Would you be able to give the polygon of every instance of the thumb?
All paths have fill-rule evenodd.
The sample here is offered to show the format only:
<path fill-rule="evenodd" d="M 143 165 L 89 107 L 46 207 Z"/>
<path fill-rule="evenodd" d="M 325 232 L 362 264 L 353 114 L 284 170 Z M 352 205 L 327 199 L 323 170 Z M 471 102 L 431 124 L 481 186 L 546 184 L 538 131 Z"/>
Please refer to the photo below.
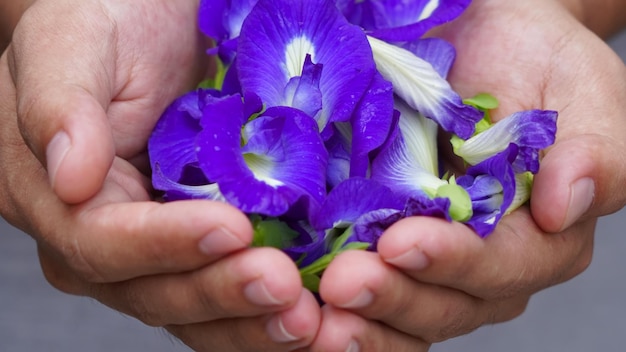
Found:
<path fill-rule="evenodd" d="M 547 232 L 560 232 L 580 220 L 597 217 L 609 214 L 619 210 L 626 204 L 626 159 L 618 143 L 609 138 L 598 135 L 588 134 L 559 142 L 552 147 L 542 161 L 540 171 L 536 176 L 531 198 L 531 212 L 538 225 Z"/>
<path fill-rule="evenodd" d="M 58 197 L 67 203 L 77 203 L 91 198 L 101 187 L 115 155 L 114 143 L 106 112 L 112 93 L 114 60 L 111 40 L 107 40 L 107 34 L 113 30 L 108 22 L 98 21 L 98 16 L 91 15 L 79 16 L 74 13 L 64 16 L 47 15 L 35 4 L 25 15 L 16 29 L 9 64 L 17 92 L 17 108 L 19 128 L 26 143 L 47 170 L 51 185 Z M 76 23 L 76 18 L 90 18 L 89 23 Z M 82 12 L 80 5 L 71 11 Z M 74 22 L 60 18 L 72 18 Z"/>

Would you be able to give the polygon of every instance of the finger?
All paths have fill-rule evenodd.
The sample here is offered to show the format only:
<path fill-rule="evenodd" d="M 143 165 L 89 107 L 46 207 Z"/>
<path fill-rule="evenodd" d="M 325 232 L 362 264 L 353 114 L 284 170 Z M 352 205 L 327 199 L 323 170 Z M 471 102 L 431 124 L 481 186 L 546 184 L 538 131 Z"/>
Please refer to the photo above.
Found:
<path fill-rule="evenodd" d="M 383 262 L 379 255 L 370 252 L 356 251 L 349 251 L 337 257 L 324 273 L 320 289 L 321 296 L 326 303 L 340 308 L 352 311 L 368 319 L 380 321 L 395 329 L 429 342 L 438 342 L 467 333 L 488 322 L 503 321 L 520 314 L 524 309 L 528 298 L 524 297 L 504 302 L 490 302 L 469 295 L 460 291 L 437 285 L 426 284 L 413 279 L 391 266 Z"/>
<path fill-rule="evenodd" d="M 338 352 L 348 351 L 353 352 L 359 351 L 363 352 L 406 351 L 416 352 L 427 351 L 430 345 L 425 342 L 388 327 L 378 322 L 365 319 L 355 314 L 327 305 L 322 308 L 322 323 L 317 336 L 311 347 L 311 351 Z"/>
<path fill-rule="evenodd" d="M 539 290 L 564 281 L 582 272 L 588 265 L 591 259 L 595 221 L 581 223 L 559 234 L 546 234 L 534 225 L 527 209 L 521 208 L 508 216 L 500 223 L 495 232 L 485 239 L 480 239 L 470 228 L 458 223 L 451 223 L 438 219 L 419 217 L 402 220 L 390 228 L 381 238 L 378 245 L 378 252 L 384 261 L 397 267 L 413 278 L 425 282 L 447 286 L 486 300 L 504 299 L 525 294 L 529 295 Z"/>
<path fill-rule="evenodd" d="M 622 208 L 626 203 L 626 193 L 622 190 L 626 182 L 626 154 L 617 151 L 624 148 L 623 140 L 614 140 L 607 136 L 593 135 L 582 135 L 556 144 L 546 155 L 542 161 L 541 168 L 535 179 L 531 200 L 531 208 L 533 216 L 539 226 L 548 232 L 558 232 L 570 226 L 580 219 L 588 219 L 612 213 Z M 612 153 L 605 152 L 611 150 L 616 151 Z"/>
<path fill-rule="evenodd" d="M 112 204 L 84 212 L 75 217 L 64 213 L 64 222 L 49 231 L 42 230 L 44 240 L 50 247 L 62 250 L 61 256 L 70 261 L 69 265 L 86 280 L 93 282 L 113 282 L 150 274 L 190 270 L 208 264 L 224 255 L 244 248 L 251 242 L 252 236 L 251 226 L 246 216 L 226 204 L 204 201 L 190 201 L 163 204 L 143 202 Z"/>
<path fill-rule="evenodd" d="M 293 262 L 285 255 L 277 250 L 269 248 L 260 248 L 243 251 L 233 254 L 205 267 L 190 272 L 147 276 L 116 283 L 96 284 L 75 280 L 71 292 L 92 297 L 108 306 L 132 316 L 151 326 L 161 326 L 169 324 L 183 325 L 236 317 L 249 317 L 285 309 L 293 306 L 298 300 L 303 289 L 299 274 Z M 58 273 L 47 277 L 64 277 L 63 268 L 47 261 L 54 259 L 42 252 L 43 262 L 48 266 L 53 266 Z"/>
<path fill-rule="evenodd" d="M 321 313 L 317 302 L 311 293 L 303 289 L 298 300 L 292 307 L 274 314 L 244 319 L 226 319 L 210 322 L 191 325 L 173 325 L 167 326 L 168 331 L 179 338 L 195 351 L 292 351 L 309 345 L 317 333 L 320 322 Z"/>
<path fill-rule="evenodd" d="M 113 141 L 107 120 L 106 109 L 115 88 L 113 80 L 115 67 L 113 42 L 115 33 L 113 25 L 101 11 L 96 11 L 86 2 L 69 6 L 62 2 L 55 6 L 49 6 L 46 1 L 36 4 L 24 15 L 14 34 L 14 42 L 10 54 L 10 62 L 17 91 L 17 108 L 20 130 L 31 150 L 48 170 L 51 184 L 61 199 L 71 203 L 81 202 L 93 196 L 101 186 L 115 154 Z"/>
<path fill-rule="evenodd" d="M 13 165 L 12 169 L 2 173 L 2 214 L 13 224 L 31 235 L 79 275 L 84 280 L 100 282 L 119 281 L 135 277 L 157 273 L 186 271 L 205 265 L 228 253 L 244 248 L 252 239 L 252 230 L 249 221 L 242 213 L 227 205 L 210 202 L 181 202 L 162 205 L 149 202 L 144 180 L 139 173 L 123 161 L 117 160 L 108 177 L 101 192 L 88 202 L 79 206 L 69 206 L 60 201 L 47 184 L 45 173 L 38 162 L 18 138 L 14 110 L 14 103 L 10 102 L 12 90 L 9 84 L 2 84 L 0 111 L 3 125 L 1 132 L 3 147 L 0 154 L 1 165 Z M 0 67 L 0 78 L 8 76 L 7 66 L 3 63 Z"/>

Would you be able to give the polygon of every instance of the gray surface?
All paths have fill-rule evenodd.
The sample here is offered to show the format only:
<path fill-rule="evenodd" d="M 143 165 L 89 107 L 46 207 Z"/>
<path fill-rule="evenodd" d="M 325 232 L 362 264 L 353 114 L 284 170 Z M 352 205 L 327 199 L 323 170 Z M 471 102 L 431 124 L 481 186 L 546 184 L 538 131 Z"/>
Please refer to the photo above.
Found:
<path fill-rule="evenodd" d="M 577 352 L 602 351 L 624 351 L 626 344 L 626 283 L 624 251 L 626 247 L 626 209 L 604 218 L 599 223 L 593 262 L 587 271 L 573 280 L 535 295 L 524 315 L 512 322 L 484 327 L 473 333 L 435 346 L 431 351 L 544 352 L 562 351 Z M 64 295 L 51 288 L 44 280 L 39 268 L 32 240 L 0 220 L 0 352 L 65 351 L 109 352 L 114 351 L 190 351 L 161 331 L 144 326 L 135 320 L 121 315 L 91 300 Z M 626 58 L 626 33 L 612 42 L 622 58 Z"/>

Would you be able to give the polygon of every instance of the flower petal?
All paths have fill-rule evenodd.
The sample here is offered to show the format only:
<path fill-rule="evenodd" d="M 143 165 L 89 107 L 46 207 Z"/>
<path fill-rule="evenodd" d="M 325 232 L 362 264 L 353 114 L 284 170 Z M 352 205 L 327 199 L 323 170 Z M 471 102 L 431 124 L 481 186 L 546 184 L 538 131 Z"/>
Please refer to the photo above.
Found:
<path fill-rule="evenodd" d="M 452 21 L 464 12 L 471 2 L 471 0 L 416 0 L 412 1 L 396 0 L 365 0 L 373 4 L 370 8 L 374 11 L 373 16 L 376 28 L 366 28 L 368 34 L 379 39 L 389 42 L 409 42 L 414 41 L 420 38 L 429 30 L 439 25 Z"/>
<path fill-rule="evenodd" d="M 547 147 L 554 143 L 556 131 L 557 112 L 546 110 L 530 110 L 515 113 L 494 124 L 488 129 L 467 140 L 455 149 L 455 153 L 460 156 L 470 165 L 474 165 L 506 149 L 510 143 L 515 143 L 519 148 L 518 158 L 515 163 L 517 173 L 528 171 L 536 173 L 539 167 L 538 157 L 539 150 Z"/>
<path fill-rule="evenodd" d="M 156 163 L 152 176 L 152 182 L 155 189 L 164 191 L 163 199 L 166 201 L 185 200 L 190 199 L 198 199 L 224 201 L 224 199 L 217 184 L 210 184 L 206 181 L 197 185 L 191 185 L 173 181 L 165 176 L 162 172 L 158 163 Z M 200 174 L 202 172 L 198 170 Z"/>
<path fill-rule="evenodd" d="M 304 267 L 312 263 L 323 256 L 327 251 L 326 237 L 324 231 L 316 231 L 306 222 L 302 221 L 294 223 L 290 223 L 290 228 L 301 234 L 296 239 L 296 243 L 292 246 L 282 250 L 295 261 L 302 260 L 299 263 L 299 267 Z"/>
<path fill-rule="evenodd" d="M 383 235 L 384 231 L 391 227 L 396 222 L 403 218 L 403 212 L 395 209 L 386 209 L 382 209 L 374 210 L 366 213 L 359 217 L 354 224 L 352 235 L 347 239 L 346 243 L 355 242 L 369 243 L 371 245 L 367 250 L 376 251 L 379 238 Z"/>
<path fill-rule="evenodd" d="M 370 42 L 378 70 L 383 76 L 393 84 L 395 93 L 403 99 L 409 106 L 436 121 L 445 130 L 454 133 L 465 140 L 473 134 L 476 123 L 482 119 L 483 115 L 480 111 L 472 106 L 464 104 L 460 96 L 453 90 L 448 82 L 441 76 L 437 72 L 430 63 L 418 57 L 408 50 L 389 44 L 368 36 Z"/>
<path fill-rule="evenodd" d="M 302 76 L 292 77 L 285 88 L 285 99 L 283 105 L 293 107 L 301 110 L 310 116 L 315 117 L 322 107 L 322 95 L 319 86 L 323 65 L 319 64 L 313 64 L 311 60 L 311 56 L 307 54 L 302 71 Z"/>
<path fill-rule="evenodd" d="M 322 96 L 322 110 L 316 118 L 321 132 L 332 121 L 348 121 L 352 113 L 371 81 L 375 68 L 370 48 L 361 29 L 348 23 L 331 0 L 316 0 L 297 2 L 285 0 L 260 0 L 244 23 L 239 41 L 238 62 L 238 71 L 244 93 L 250 91 L 257 93 L 268 107 L 284 105 L 285 88 L 293 77 L 301 76 L 306 56 L 310 55 L 313 63 L 324 65 L 319 85 Z"/>
<path fill-rule="evenodd" d="M 427 216 L 440 218 L 448 221 L 452 221 L 449 210 L 451 205 L 450 199 L 441 197 L 431 198 L 423 194 L 412 197 L 408 200 L 404 211 L 405 217 L 416 216 Z"/>
<path fill-rule="evenodd" d="M 261 116 L 248 123 L 243 133 L 247 142 L 245 146 L 241 147 L 242 127 L 243 104 L 237 95 L 205 108 L 202 122 L 203 130 L 198 138 L 200 166 L 210 180 L 218 184 L 222 193 L 227 201 L 245 212 L 273 216 L 284 215 L 297 205 L 303 213 L 296 216 L 306 217 L 309 211 L 318 207 L 325 194 L 325 174 L 327 155 L 313 119 L 298 110 L 289 108 L 277 108 L 269 109 Z"/>
<path fill-rule="evenodd" d="M 391 209 L 402 210 L 404 206 L 405 200 L 395 194 L 387 187 L 373 180 L 357 177 L 353 177 L 341 183 L 329 193 L 318 213 L 311 218 L 311 223 L 314 228 L 318 230 L 326 230 L 334 228 L 337 224 L 350 224 L 355 222 L 364 214 L 381 209 Z"/>
<path fill-rule="evenodd" d="M 237 39 L 239 36 L 243 22 L 257 2 L 259 0 L 201 0 L 199 5 L 198 14 L 198 25 L 201 32 L 215 41 L 216 47 L 206 51 L 211 55 L 218 54 L 224 64 L 229 65 L 235 59 L 237 48 Z"/>
<path fill-rule="evenodd" d="M 148 150 L 152 169 L 156 170 L 157 163 L 161 174 L 175 182 L 180 182 L 183 175 L 183 171 L 187 165 L 197 164 L 195 140 L 201 128 L 199 119 L 202 115 L 202 107 L 210 101 L 218 98 L 219 92 L 208 90 L 196 90 L 183 95 L 172 103 L 161 116 L 152 133 L 148 142 Z"/>
<path fill-rule="evenodd" d="M 514 144 L 510 144 L 510 146 L 505 150 L 468 169 L 467 174 L 458 178 L 457 183 L 468 191 L 471 198 L 474 212 L 472 218 L 466 222 L 479 236 L 484 237 L 490 234 L 495 228 L 499 221 L 512 203 L 516 193 L 516 180 L 512 165 L 517 155 L 517 148 Z"/>
<path fill-rule="evenodd" d="M 431 64 L 440 77 L 446 78 L 456 58 L 456 50 L 453 45 L 442 39 L 436 38 L 426 38 L 402 45 L 402 47 L 422 59 Z"/>
<path fill-rule="evenodd" d="M 380 74 L 376 73 L 372 82 L 369 88 L 358 107 L 352 119 L 352 152 L 350 168 L 350 176 L 358 176 L 365 177 L 369 170 L 370 165 L 369 158 L 372 152 L 383 145 L 389 137 L 393 128 L 397 122 L 397 117 L 394 119 L 394 106 L 393 87 L 390 82 L 386 81 Z"/>
<path fill-rule="evenodd" d="M 437 131 L 437 125 L 431 120 L 425 118 L 421 115 L 408 107 L 400 101 L 396 101 L 396 106 L 401 113 L 397 130 L 373 161 L 371 178 L 404 195 L 407 199 L 416 194 L 422 194 L 427 190 L 433 191 L 448 183 L 438 177 L 436 137 Z"/>

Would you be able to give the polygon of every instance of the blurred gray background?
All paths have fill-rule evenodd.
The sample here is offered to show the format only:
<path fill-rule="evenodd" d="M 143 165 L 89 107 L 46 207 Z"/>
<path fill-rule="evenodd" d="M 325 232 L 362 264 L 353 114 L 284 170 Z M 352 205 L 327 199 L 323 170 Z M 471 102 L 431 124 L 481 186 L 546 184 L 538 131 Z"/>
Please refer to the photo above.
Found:
<path fill-rule="evenodd" d="M 587 271 L 569 282 L 544 291 L 534 296 L 527 310 L 520 318 L 508 323 L 484 327 L 471 334 L 434 346 L 431 351 L 440 352 L 480 351 L 493 352 L 571 352 L 610 351 L 621 352 L 626 350 L 626 256 L 626 209 L 600 220 L 598 228 L 593 262 Z M 0 352 L 69 351 L 104 352 L 118 351 L 189 352 L 187 348 L 160 330 L 147 327 L 135 320 L 109 309 L 90 299 L 70 296 L 58 292 L 49 286 L 41 274 L 32 239 L 0 220 Z M 622 58 L 626 60 L 626 32 L 610 41 Z"/>

